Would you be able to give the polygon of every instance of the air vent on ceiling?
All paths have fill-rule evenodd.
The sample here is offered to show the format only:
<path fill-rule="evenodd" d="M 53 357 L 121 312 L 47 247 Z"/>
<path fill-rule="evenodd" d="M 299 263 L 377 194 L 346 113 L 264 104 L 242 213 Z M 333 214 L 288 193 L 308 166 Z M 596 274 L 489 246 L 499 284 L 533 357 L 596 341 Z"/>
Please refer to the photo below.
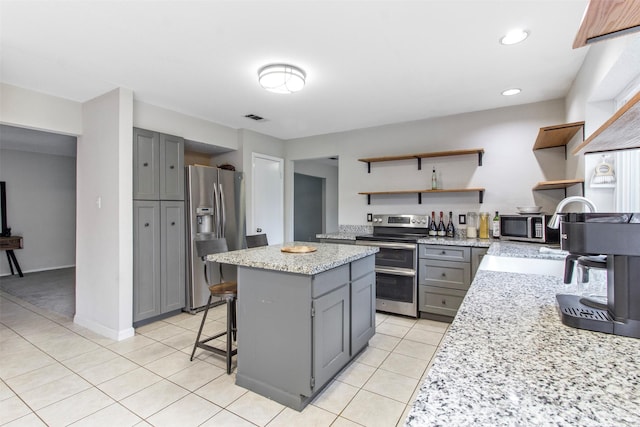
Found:
<path fill-rule="evenodd" d="M 243 117 L 245 117 L 251 119 L 255 121 L 260 121 L 264 120 L 264 118 L 260 116 L 253 114 L 248 114 Z"/>

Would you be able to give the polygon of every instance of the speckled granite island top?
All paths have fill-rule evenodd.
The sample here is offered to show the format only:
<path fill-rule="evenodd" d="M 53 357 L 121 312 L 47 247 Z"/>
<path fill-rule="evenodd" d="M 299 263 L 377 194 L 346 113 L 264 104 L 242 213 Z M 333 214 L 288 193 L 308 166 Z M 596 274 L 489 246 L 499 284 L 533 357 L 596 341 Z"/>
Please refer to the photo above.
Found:
<path fill-rule="evenodd" d="M 640 426 L 640 339 L 623 337 L 571 328 L 562 324 L 557 310 L 555 295 L 566 289 L 561 277 L 533 274 L 479 270 L 454 321 L 448 331 L 405 422 L 407 426 Z M 492 248 L 494 255 L 504 251 L 511 253 L 514 247 Z M 534 247 L 524 246 L 516 249 L 535 255 Z"/>
<path fill-rule="evenodd" d="M 249 267 L 259 268 L 284 272 L 312 275 L 340 266 L 376 253 L 380 250 L 376 247 L 320 243 L 312 242 L 289 242 L 281 245 L 277 245 L 233 251 L 219 254 L 209 255 L 207 260 L 221 263 Z M 317 251 L 309 253 L 284 253 L 280 251 L 283 246 L 302 246 L 300 245 L 317 247 Z"/>

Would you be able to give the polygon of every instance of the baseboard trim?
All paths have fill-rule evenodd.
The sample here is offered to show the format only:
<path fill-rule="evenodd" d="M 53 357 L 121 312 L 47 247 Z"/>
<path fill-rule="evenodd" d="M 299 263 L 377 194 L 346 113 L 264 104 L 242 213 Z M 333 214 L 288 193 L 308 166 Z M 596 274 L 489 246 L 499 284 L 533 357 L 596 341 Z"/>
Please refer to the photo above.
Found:
<path fill-rule="evenodd" d="M 75 264 L 72 265 L 60 266 L 43 268 L 26 270 L 22 270 L 23 274 L 30 273 L 40 272 L 45 271 L 49 271 L 62 269 L 71 268 L 75 267 Z M 11 276 L 10 272 L 11 271 L 0 274 L 0 277 Z M 16 273 L 13 275 L 17 275 L 17 271 Z"/>
<path fill-rule="evenodd" d="M 92 331 L 106 337 L 114 340 L 119 341 L 132 337 L 135 333 L 135 329 L 132 327 L 130 327 L 120 331 L 109 328 L 90 319 L 83 318 L 76 314 L 74 317 L 74 323 L 75 323 Z"/>

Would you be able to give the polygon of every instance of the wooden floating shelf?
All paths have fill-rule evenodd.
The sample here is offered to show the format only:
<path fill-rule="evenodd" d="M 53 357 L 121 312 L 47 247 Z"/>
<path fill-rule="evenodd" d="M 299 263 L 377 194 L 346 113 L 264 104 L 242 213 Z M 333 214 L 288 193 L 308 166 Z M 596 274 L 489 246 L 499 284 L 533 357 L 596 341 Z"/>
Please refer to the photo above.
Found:
<path fill-rule="evenodd" d="M 539 182 L 532 190 L 540 190 L 561 189 L 565 189 L 571 186 L 579 184 L 584 184 L 584 179 L 570 179 L 566 180 L 561 180 L 547 181 Z"/>
<path fill-rule="evenodd" d="M 604 0 L 591 0 L 583 17 L 583 20 L 577 34 L 573 44 L 573 49 L 610 37 L 627 34 L 631 32 L 640 30 L 640 8 L 638 8 L 638 0 L 624 0 L 620 1 Z"/>
<path fill-rule="evenodd" d="M 361 162 L 367 163 L 368 167 L 368 171 L 370 174 L 370 169 L 371 163 L 405 160 L 418 160 L 418 170 L 421 170 L 421 160 L 424 158 L 430 158 L 443 157 L 467 155 L 478 155 L 478 165 L 482 167 L 482 157 L 484 153 L 484 149 L 469 149 L 467 150 L 455 150 L 439 152 L 422 153 L 394 156 L 374 157 L 357 159 Z"/>
<path fill-rule="evenodd" d="M 441 189 L 433 190 L 429 189 L 421 190 L 405 190 L 387 191 L 365 192 L 359 192 L 358 194 L 367 196 L 367 204 L 371 204 L 371 195 L 386 195 L 409 194 L 418 194 L 418 203 L 421 204 L 422 202 L 422 193 L 450 193 L 473 192 L 477 192 L 479 196 L 479 203 L 482 205 L 485 188 L 465 188 L 463 189 Z"/>
<path fill-rule="evenodd" d="M 640 132 L 637 131 L 640 127 L 640 92 L 638 92 L 608 120 L 573 151 L 574 156 L 584 149 L 586 153 L 604 151 L 638 148 L 640 147 Z"/>
<path fill-rule="evenodd" d="M 580 129 L 584 129 L 584 121 L 577 122 L 557 125 L 540 128 L 539 132 L 533 147 L 533 151 L 548 148 L 566 146 Z"/>

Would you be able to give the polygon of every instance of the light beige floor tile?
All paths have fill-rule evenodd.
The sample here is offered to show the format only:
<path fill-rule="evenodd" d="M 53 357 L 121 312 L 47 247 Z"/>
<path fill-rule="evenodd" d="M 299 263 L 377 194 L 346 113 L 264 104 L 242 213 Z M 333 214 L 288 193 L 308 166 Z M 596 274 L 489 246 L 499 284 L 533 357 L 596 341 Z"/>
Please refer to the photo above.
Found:
<path fill-rule="evenodd" d="M 267 398 L 250 391 L 249 391 L 229 405 L 226 409 L 251 422 L 260 426 L 264 426 L 279 414 L 284 408 L 284 406 Z"/>
<path fill-rule="evenodd" d="M 65 426 L 81 419 L 114 403 L 114 401 L 96 388 L 90 388 L 82 392 L 74 395 L 37 411 L 37 414 L 44 420 L 46 424 L 52 427 L 61 426 Z"/>
<path fill-rule="evenodd" d="M 405 408 L 405 404 L 396 401 L 392 399 L 369 392 L 365 390 L 360 390 L 343 412 L 341 416 L 357 423 L 370 427 L 386 427 L 393 426 L 397 423 Z"/>
<path fill-rule="evenodd" d="M 120 403 L 139 416 L 144 419 L 157 412 L 180 399 L 186 395 L 188 391 L 166 380 L 162 380 L 122 400 Z"/>
<path fill-rule="evenodd" d="M 66 359 L 77 357 L 77 356 L 97 349 L 100 347 L 95 343 L 74 333 L 70 333 L 48 341 L 43 342 L 36 344 L 39 348 L 59 361 L 63 361 Z"/>
<path fill-rule="evenodd" d="M 443 333 L 447 330 L 450 325 L 450 323 L 445 322 L 441 322 L 428 319 L 419 319 L 414 326 L 414 328 L 419 329 L 429 330 L 431 331 Z"/>
<path fill-rule="evenodd" d="M 222 410 L 213 417 L 203 424 L 201 427 L 254 427 L 256 425 L 226 410 Z"/>
<path fill-rule="evenodd" d="M 0 378 L 7 380 L 7 379 L 56 363 L 54 359 L 34 346 L 30 346 L 17 352 L 10 354 L 2 353 L 3 356 L 2 363 L 0 363 Z"/>
<path fill-rule="evenodd" d="M 67 398 L 80 392 L 89 389 L 92 385 L 76 374 L 71 374 L 54 381 L 44 384 L 37 388 L 31 389 L 20 394 L 21 398 L 35 411 Z"/>
<path fill-rule="evenodd" d="M 6 424 L 2 424 L 3 427 L 47 427 L 46 425 L 35 413 L 31 412 L 31 413 Z"/>
<path fill-rule="evenodd" d="M 194 344 L 195 340 L 197 334 L 193 331 L 187 330 L 183 330 L 184 332 L 163 340 L 162 343 L 173 348 L 180 350 L 187 348 L 191 350 Z"/>
<path fill-rule="evenodd" d="M 340 414 L 358 391 L 358 388 L 343 382 L 335 380 L 330 384 L 312 401 L 312 405 L 314 405 L 335 414 Z"/>
<path fill-rule="evenodd" d="M 52 322 L 49 322 L 48 326 L 36 331 L 32 333 L 23 335 L 23 337 L 33 344 L 37 345 L 43 342 L 54 340 L 61 337 L 66 336 L 71 336 L 76 334 L 64 327 Z"/>
<path fill-rule="evenodd" d="M 118 403 L 115 403 L 111 405 L 77 421 L 70 426 L 77 427 L 126 427 L 133 426 L 142 421 L 142 419 Z"/>
<path fill-rule="evenodd" d="M 148 422 L 157 427 L 170 426 L 198 426 L 207 420 L 223 409 L 216 405 L 194 394 L 190 394 L 170 405 L 147 419 Z"/>
<path fill-rule="evenodd" d="M 15 393 L 9 388 L 5 382 L 0 380 L 0 401 L 15 396 Z"/>
<path fill-rule="evenodd" d="M 182 312 L 178 314 L 164 319 L 161 321 L 164 323 L 176 324 L 182 322 L 183 320 L 195 318 L 200 318 L 200 315 L 193 315 L 189 313 L 183 312 Z"/>
<path fill-rule="evenodd" d="M 189 367 L 170 376 L 166 379 L 192 392 L 222 375 L 226 375 L 226 370 L 200 361 L 193 361 Z"/>
<path fill-rule="evenodd" d="M 146 369 L 141 367 L 125 373 L 108 381 L 101 383 L 97 387 L 116 401 L 119 401 L 162 380 L 162 377 L 155 374 Z"/>
<path fill-rule="evenodd" d="M 401 354 L 428 361 L 430 361 L 438 347 L 433 345 L 418 342 L 407 339 L 403 339 L 393 351 L 393 353 Z"/>
<path fill-rule="evenodd" d="M 95 385 L 97 385 L 140 367 L 133 362 L 123 357 L 119 356 L 107 361 L 101 365 L 95 366 L 78 373 L 88 381 Z"/>
<path fill-rule="evenodd" d="M 63 361 L 63 364 L 74 372 L 78 373 L 103 364 L 120 356 L 112 351 L 104 348 L 100 348 L 95 350 Z"/>
<path fill-rule="evenodd" d="M 123 356 L 136 363 L 143 366 L 176 352 L 178 350 L 155 341 L 154 343 L 144 347 L 125 354 Z"/>
<path fill-rule="evenodd" d="M 359 388 L 362 387 L 375 371 L 374 367 L 356 362 L 351 362 L 335 379 Z"/>
<path fill-rule="evenodd" d="M 338 417 L 331 426 L 332 427 L 360 427 L 363 425 L 354 422 L 342 417 Z"/>
<path fill-rule="evenodd" d="M 225 408 L 233 402 L 248 392 L 248 390 L 235 384 L 235 375 L 226 375 L 226 371 L 225 374 L 218 377 L 212 381 L 195 391 L 195 393 L 221 407 Z"/>
<path fill-rule="evenodd" d="M 136 334 L 134 336 L 118 342 L 108 346 L 109 349 L 121 355 L 137 350 L 154 343 L 155 341 L 143 335 Z"/>
<path fill-rule="evenodd" d="M 384 322 L 376 326 L 376 333 L 379 333 L 396 337 L 402 338 L 409 332 L 410 328 L 405 326 L 392 324 L 391 323 Z"/>
<path fill-rule="evenodd" d="M 399 374 L 412 378 L 419 379 L 421 378 L 429 362 L 400 354 L 392 353 L 383 363 L 380 367 L 382 369 Z"/>
<path fill-rule="evenodd" d="M 170 324 L 161 320 L 160 320 L 135 328 L 135 333 L 138 334 L 145 335 L 150 332 L 164 327 Z"/>
<path fill-rule="evenodd" d="M 294 426 L 317 427 L 329 427 L 337 417 L 337 415 L 312 405 L 308 405 L 301 413 L 293 409 L 287 407 L 268 424 L 269 427 L 287 427 Z"/>
<path fill-rule="evenodd" d="M 163 377 L 167 377 L 172 375 L 193 365 L 194 362 L 190 362 L 190 357 L 172 348 L 173 352 L 161 358 L 144 365 L 149 370 Z"/>
<path fill-rule="evenodd" d="M 174 325 L 197 333 L 200 326 L 202 320 L 202 316 L 200 315 L 193 316 L 189 314 L 189 317 L 184 318 L 174 324 Z M 214 319 L 209 319 L 209 315 L 206 320 L 216 320 Z M 194 336 L 193 334 L 195 341 L 195 333 Z"/>
<path fill-rule="evenodd" d="M 14 396 L 0 401 L 0 424 L 4 424 L 13 421 L 26 415 L 32 412 L 30 408 L 17 396 Z"/>
<path fill-rule="evenodd" d="M 412 406 L 410 402 L 405 408 L 405 409 L 398 422 L 396 425 L 396 427 L 400 427 L 404 426 L 405 421 L 409 413 Z"/>
<path fill-rule="evenodd" d="M 12 378 L 7 380 L 7 384 L 17 393 L 22 393 L 32 389 L 40 387 L 46 384 L 60 379 L 73 374 L 73 372 L 58 362 L 49 365 Z"/>
<path fill-rule="evenodd" d="M 385 322 L 388 323 L 403 326 L 409 327 L 413 327 L 417 322 L 417 319 L 413 318 L 406 317 L 400 316 L 394 316 L 392 315 L 387 318 Z"/>
<path fill-rule="evenodd" d="M 374 347 L 368 346 L 362 353 L 356 357 L 356 361 L 367 365 L 375 367 L 379 367 L 390 353 L 389 351 L 382 350 Z"/>
<path fill-rule="evenodd" d="M 412 328 L 407 334 L 404 338 L 408 340 L 415 341 L 436 346 L 438 346 L 444 335 L 442 332 L 435 332 L 422 329 Z"/>
<path fill-rule="evenodd" d="M 176 335 L 180 333 L 184 332 L 184 328 L 181 328 L 172 324 L 167 324 L 163 326 L 146 333 L 144 335 L 155 340 L 159 341 L 163 341 L 166 339 Z"/>
<path fill-rule="evenodd" d="M 408 403 L 415 388 L 420 380 L 414 378 L 406 377 L 402 375 L 381 369 L 378 369 L 367 382 L 363 387 L 363 389 L 404 403 Z"/>
<path fill-rule="evenodd" d="M 376 332 L 376 334 L 370 339 L 369 344 L 370 347 L 373 347 L 388 351 L 392 351 L 397 345 L 401 340 L 400 338 Z"/>
<path fill-rule="evenodd" d="M 385 321 L 385 320 L 390 316 L 384 313 L 376 312 L 375 314 L 375 318 L 376 326 Z"/>

